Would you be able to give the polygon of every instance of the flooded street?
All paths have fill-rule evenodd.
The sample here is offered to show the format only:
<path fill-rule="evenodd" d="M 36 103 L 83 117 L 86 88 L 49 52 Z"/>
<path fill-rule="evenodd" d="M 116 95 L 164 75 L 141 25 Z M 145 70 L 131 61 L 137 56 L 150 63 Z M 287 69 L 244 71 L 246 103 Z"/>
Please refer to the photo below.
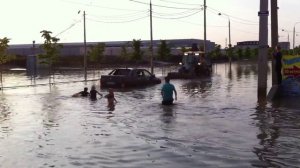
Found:
<path fill-rule="evenodd" d="M 257 71 L 255 63 L 244 62 L 239 64 L 234 63 L 230 69 L 228 64 L 215 64 L 212 78 L 193 80 L 171 80 L 178 92 L 178 99 L 173 106 L 162 106 L 160 91 L 162 84 L 134 89 L 115 89 L 115 96 L 118 101 L 113 112 L 106 108 L 107 103 L 104 98 L 96 101 L 92 101 L 86 98 L 75 98 L 70 95 L 83 90 L 84 85 L 89 87 L 95 83 L 97 88 L 103 95 L 109 92 L 105 89 L 100 90 L 99 81 L 77 82 L 31 87 L 7 88 L 0 95 L 0 167 L 7 168 L 28 167 L 52 167 L 133 168 L 148 167 L 165 168 L 202 167 L 208 168 L 225 167 L 298 167 L 300 163 L 300 102 L 294 98 L 259 104 L 257 102 Z M 4 74 L 4 86 L 11 86 L 47 83 L 49 78 L 38 78 L 34 82 L 23 71 Z M 56 82 L 83 80 L 83 74 L 66 72 L 56 76 Z M 167 71 L 156 67 L 156 75 L 162 79 Z M 271 87 L 271 78 L 269 73 L 268 86 Z M 111 70 L 103 70 L 100 74 L 106 74 Z M 88 77 L 94 76 L 91 71 Z"/>

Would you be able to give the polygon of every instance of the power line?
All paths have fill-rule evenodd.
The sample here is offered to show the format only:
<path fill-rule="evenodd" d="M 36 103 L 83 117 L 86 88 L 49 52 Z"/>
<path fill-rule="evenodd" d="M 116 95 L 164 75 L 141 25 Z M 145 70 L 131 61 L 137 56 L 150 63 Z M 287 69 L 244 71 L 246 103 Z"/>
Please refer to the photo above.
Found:
<path fill-rule="evenodd" d="M 106 7 L 108 6 L 94 5 L 93 3 L 93 5 L 85 3 L 78 2 L 70 0 L 60 0 L 60 1 L 71 4 L 82 5 L 91 7 L 95 7 L 105 9 L 115 10 L 122 11 L 140 11 L 142 10 L 130 9 L 120 8 Z"/>
<path fill-rule="evenodd" d="M 258 24 L 258 22 L 256 21 L 247 20 L 242 18 L 236 17 L 222 12 L 213 8 L 209 7 L 206 7 L 210 10 L 213 11 L 218 14 L 220 13 L 226 16 L 230 17 L 230 19 L 233 18 L 237 20 L 238 20 L 250 23 L 254 24 Z"/>
<path fill-rule="evenodd" d="M 90 14 L 88 15 L 99 19 L 118 19 L 135 18 L 139 16 L 144 15 L 149 13 L 149 10 L 145 11 L 142 11 L 133 13 L 123 14 L 118 15 L 102 16 L 94 15 Z"/>
<path fill-rule="evenodd" d="M 195 10 L 186 10 L 182 12 L 172 13 L 161 13 L 153 11 L 153 13 L 154 13 L 161 16 L 166 16 L 175 15 L 173 16 L 179 15 L 183 15 L 189 13 L 191 13 Z"/>
<path fill-rule="evenodd" d="M 152 6 L 160 7 L 164 8 L 175 9 L 202 9 L 200 8 L 188 8 L 178 7 L 168 6 L 160 5 L 152 4 Z M 130 1 L 141 4 L 148 5 L 150 4 L 148 3 L 147 3 L 135 0 L 130 0 Z"/>
<path fill-rule="evenodd" d="M 133 22 L 139 20 L 143 20 L 141 19 L 147 18 L 150 16 L 148 15 L 141 17 L 129 20 L 123 21 L 107 21 L 97 20 L 89 18 L 87 18 L 87 20 L 94 21 L 94 22 L 107 23 L 124 23 Z"/>
<path fill-rule="evenodd" d="M 166 0 L 159 0 L 161 1 L 175 4 L 184 5 L 198 6 L 202 6 L 202 7 L 204 6 L 200 4 L 196 4 L 184 3 L 178 2 Z"/>
<path fill-rule="evenodd" d="M 83 20 L 77 20 L 77 21 L 73 23 L 68 27 L 59 33 L 54 36 L 55 37 L 56 37 L 64 33 L 72 28 L 77 24 Z"/>
<path fill-rule="evenodd" d="M 194 12 L 188 15 L 178 17 L 174 17 L 173 18 L 171 17 L 167 17 L 169 18 L 165 17 L 154 16 L 152 17 L 163 19 L 179 19 L 189 17 L 196 14 L 200 12 L 201 11 L 198 11 Z"/>

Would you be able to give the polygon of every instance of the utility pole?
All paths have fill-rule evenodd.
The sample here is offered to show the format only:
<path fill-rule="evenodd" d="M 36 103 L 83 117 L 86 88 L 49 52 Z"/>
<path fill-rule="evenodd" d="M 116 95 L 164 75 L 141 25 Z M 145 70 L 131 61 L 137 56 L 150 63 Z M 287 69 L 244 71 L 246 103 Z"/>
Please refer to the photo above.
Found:
<path fill-rule="evenodd" d="M 229 35 L 229 46 L 228 44 L 229 50 L 229 58 L 230 68 L 231 66 L 231 60 L 232 62 L 231 53 L 231 46 L 232 48 L 231 39 L 231 28 L 230 19 L 228 15 L 228 21 Z"/>
<path fill-rule="evenodd" d="M 85 17 L 86 15 L 84 10 L 83 14 L 84 22 L 84 78 L 86 83 L 87 79 L 87 54 L 86 39 L 86 21 Z"/>
<path fill-rule="evenodd" d="M 203 47 L 204 53 L 204 57 L 206 57 L 206 0 L 204 0 L 204 42 Z"/>
<path fill-rule="evenodd" d="M 151 0 L 150 1 L 150 31 L 151 41 L 150 48 L 151 52 L 150 61 L 151 71 L 152 75 L 154 73 L 153 66 L 153 38 L 152 23 L 152 4 Z"/>
<path fill-rule="evenodd" d="M 268 7 L 268 0 L 260 0 L 260 11 L 258 12 L 259 20 L 259 48 L 258 67 L 258 100 L 264 100 L 266 99 L 267 81 L 267 70 L 268 64 L 267 66 L 268 46 L 268 18 L 269 14 Z"/>
<path fill-rule="evenodd" d="M 271 41 L 272 49 L 275 50 L 275 48 L 278 44 L 278 13 L 277 0 L 271 0 Z M 272 86 L 277 85 L 278 83 L 277 76 L 275 70 L 275 61 L 276 60 L 272 59 Z"/>

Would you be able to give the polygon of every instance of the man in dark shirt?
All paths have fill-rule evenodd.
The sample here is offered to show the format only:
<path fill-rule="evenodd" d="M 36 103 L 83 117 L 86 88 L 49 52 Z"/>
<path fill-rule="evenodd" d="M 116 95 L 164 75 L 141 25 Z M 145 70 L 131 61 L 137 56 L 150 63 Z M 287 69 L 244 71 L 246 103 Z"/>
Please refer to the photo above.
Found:
<path fill-rule="evenodd" d="M 282 72 L 281 74 L 282 68 L 282 57 L 281 48 L 280 46 L 276 46 L 276 51 L 273 55 L 273 56 L 275 60 L 275 70 L 277 78 L 278 84 L 279 85 L 281 84 L 282 78 Z"/>

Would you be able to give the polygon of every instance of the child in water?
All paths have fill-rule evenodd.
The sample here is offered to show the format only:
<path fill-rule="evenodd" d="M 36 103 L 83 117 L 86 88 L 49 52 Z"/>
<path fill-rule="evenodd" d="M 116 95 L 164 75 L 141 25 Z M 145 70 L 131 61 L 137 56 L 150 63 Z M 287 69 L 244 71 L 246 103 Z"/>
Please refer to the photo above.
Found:
<path fill-rule="evenodd" d="M 93 100 L 97 100 L 97 95 L 98 93 L 101 97 L 102 99 L 103 95 L 96 90 L 95 85 L 92 85 L 90 92 L 90 99 Z"/>
<path fill-rule="evenodd" d="M 112 88 L 109 88 L 109 94 L 105 95 L 105 99 L 106 97 L 108 102 L 108 107 L 111 108 L 113 108 L 115 104 L 116 102 L 117 104 L 117 101 L 114 96 L 114 93 Z"/>

